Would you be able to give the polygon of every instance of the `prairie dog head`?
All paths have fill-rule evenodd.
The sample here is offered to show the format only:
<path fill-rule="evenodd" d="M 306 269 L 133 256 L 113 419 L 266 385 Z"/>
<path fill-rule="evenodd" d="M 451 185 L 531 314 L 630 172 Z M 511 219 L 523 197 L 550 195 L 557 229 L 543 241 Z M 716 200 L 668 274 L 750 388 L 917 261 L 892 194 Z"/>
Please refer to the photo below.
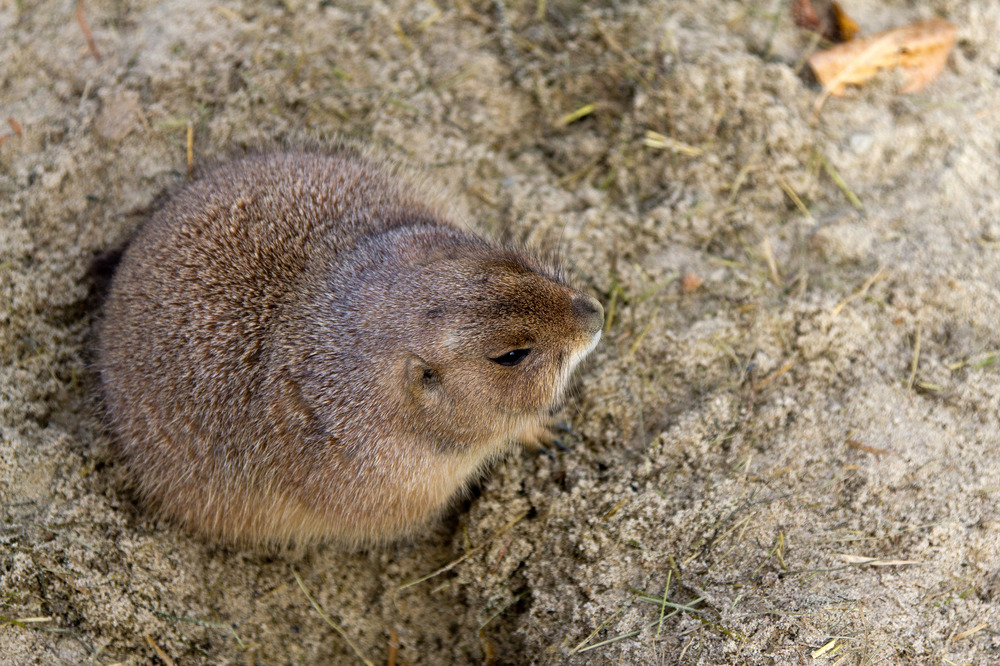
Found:
<path fill-rule="evenodd" d="M 517 254 L 495 251 L 487 255 L 444 259 L 423 266 L 417 275 L 408 277 L 406 285 L 429 297 L 416 304 L 407 326 L 408 336 L 404 343 L 404 381 L 416 405 L 431 421 L 450 420 L 458 430 L 477 430 L 476 422 L 512 422 L 540 416 L 559 402 L 574 368 L 596 346 L 600 338 L 604 315 L 602 306 L 594 298 L 573 289 Z"/>
<path fill-rule="evenodd" d="M 335 421 L 346 411 L 332 403 L 347 396 L 358 408 L 350 410 L 352 429 L 373 429 L 376 422 L 392 422 L 402 431 L 440 442 L 444 448 L 490 445 L 512 438 L 559 403 L 575 366 L 599 343 L 604 311 L 597 300 L 566 285 L 552 268 L 528 254 L 498 247 L 449 227 L 412 227 L 391 230 L 368 237 L 347 255 L 339 255 L 333 269 L 319 267 L 320 279 L 310 282 L 304 300 L 307 310 L 296 320 L 308 323 L 308 332 L 298 346 L 310 350 L 307 371 L 299 374 L 315 404 L 331 404 L 327 411 Z"/>

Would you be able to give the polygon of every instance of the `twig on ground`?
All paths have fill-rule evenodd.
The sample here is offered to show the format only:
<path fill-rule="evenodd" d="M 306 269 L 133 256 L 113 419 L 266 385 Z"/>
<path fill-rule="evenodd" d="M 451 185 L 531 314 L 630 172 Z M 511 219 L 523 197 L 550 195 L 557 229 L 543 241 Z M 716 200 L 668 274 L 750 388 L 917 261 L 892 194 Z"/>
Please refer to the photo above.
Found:
<path fill-rule="evenodd" d="M 77 22 L 79 24 L 91 53 L 97 62 L 100 63 L 102 59 L 92 32 L 89 27 L 84 14 L 83 4 L 83 0 L 77 0 L 75 13 Z"/>

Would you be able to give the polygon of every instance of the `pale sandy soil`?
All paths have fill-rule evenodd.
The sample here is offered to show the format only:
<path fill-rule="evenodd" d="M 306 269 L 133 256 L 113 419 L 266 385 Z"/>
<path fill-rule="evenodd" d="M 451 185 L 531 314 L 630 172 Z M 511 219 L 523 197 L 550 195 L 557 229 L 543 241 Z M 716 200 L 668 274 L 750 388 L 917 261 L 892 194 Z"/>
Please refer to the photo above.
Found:
<path fill-rule="evenodd" d="M 901 98 L 892 73 L 813 114 L 819 89 L 798 67 L 810 46 L 780 0 L 631 3 L 548 1 L 540 19 L 535 1 L 404 2 L 397 5 L 306 1 L 89 0 L 83 5 L 103 60 L 89 54 L 71 0 L 0 0 L 0 116 L 17 118 L 25 132 L 0 146 L 0 658 L 6 664 L 353 663 L 353 651 L 301 588 L 373 663 L 395 663 L 986 664 L 1000 662 L 1000 324 L 1000 8 L 994 0 L 857 0 L 843 3 L 868 32 L 936 15 L 958 24 L 959 42 L 943 75 L 922 93 Z M 370 141 L 446 188 L 471 228 L 551 247 L 559 243 L 573 275 L 613 312 L 606 336 L 560 418 L 572 426 L 564 451 L 514 456 L 427 536 L 372 552 L 346 554 L 334 546 L 270 556 L 218 549 L 152 518 L 133 504 L 100 421 L 89 354 L 98 310 L 87 269 L 94 254 L 123 242 L 158 194 L 186 178 L 185 127 L 193 123 L 196 162 L 261 142 L 329 137 L 338 132 Z M 682 151 L 643 146 L 648 129 L 698 149 Z M 566 126 L 559 119 L 589 103 L 594 113 Z M 466 559 L 428 581 L 401 587 L 465 555 Z M 837 173 L 864 206 L 857 210 L 830 174 Z M 705 281 L 695 290 L 680 288 L 685 272 Z"/>

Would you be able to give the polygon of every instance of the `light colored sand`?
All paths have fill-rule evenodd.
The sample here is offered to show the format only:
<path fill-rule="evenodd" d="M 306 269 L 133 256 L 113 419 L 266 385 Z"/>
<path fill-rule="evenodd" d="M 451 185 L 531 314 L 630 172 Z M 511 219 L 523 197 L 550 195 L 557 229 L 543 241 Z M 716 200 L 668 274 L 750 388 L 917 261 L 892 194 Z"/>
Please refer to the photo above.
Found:
<path fill-rule="evenodd" d="M 794 71 L 808 44 L 778 2 L 609 3 L 598 8 L 551 0 L 543 23 L 533 2 L 354 4 L 305 2 L 87 1 L 84 7 L 104 59 L 99 65 L 87 51 L 70 2 L 0 0 L 0 106 L 26 129 L 0 150 L 0 617 L 0 657 L 0 663 L 151 663 L 160 649 L 177 663 L 342 663 L 353 659 L 350 648 L 310 605 L 293 574 L 374 663 L 386 663 L 396 635 L 399 663 L 992 663 L 1000 659 L 1000 362 L 988 365 L 1000 348 L 1000 6 L 991 0 L 855 1 L 847 8 L 869 33 L 937 13 L 959 25 L 959 43 L 943 76 L 921 94 L 900 98 L 892 74 L 812 115 L 817 88 Z M 371 140 L 445 186 L 474 228 L 551 247 L 560 242 L 573 275 L 615 310 L 611 326 L 562 416 L 574 429 L 553 459 L 525 453 L 500 466 L 475 497 L 422 539 L 370 553 L 345 554 L 332 547 L 275 556 L 219 550 L 153 520 L 132 504 L 98 417 L 88 354 L 96 311 L 85 272 L 93 254 L 124 240 L 160 191 L 184 179 L 184 127 L 193 121 L 199 161 L 249 143 L 346 133 Z M 463 555 L 527 510 L 527 516 L 446 573 L 401 591 L 400 586 Z M 658 131 L 704 151 L 697 156 L 643 147 L 645 130 Z M 833 166 L 865 204 L 856 211 L 821 165 Z M 669 580 L 668 602 L 697 608 L 675 615 L 641 596 L 661 597 Z M 592 102 L 594 114 L 563 128 L 557 119 Z M 676 278 L 689 271 L 705 282 L 684 294 Z M 808 218 L 784 194 L 783 183 L 808 205 Z M 869 292 L 836 310 L 876 274 Z M 814 662 L 811 655 L 836 637 L 838 643 Z"/>

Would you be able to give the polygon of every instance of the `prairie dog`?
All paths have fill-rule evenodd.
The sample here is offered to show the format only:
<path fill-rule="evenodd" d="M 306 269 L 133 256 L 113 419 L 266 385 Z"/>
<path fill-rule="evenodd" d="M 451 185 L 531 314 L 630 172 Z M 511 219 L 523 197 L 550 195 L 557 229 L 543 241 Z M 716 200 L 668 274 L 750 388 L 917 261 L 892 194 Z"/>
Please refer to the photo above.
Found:
<path fill-rule="evenodd" d="M 215 168 L 177 192 L 143 225 L 126 249 L 112 280 L 99 332 L 98 363 L 107 417 L 140 496 L 161 514 L 211 538 L 244 546 L 333 540 L 351 544 L 378 543 L 411 533 L 436 517 L 483 467 L 518 441 L 530 440 L 544 433 L 550 409 L 558 403 L 574 367 L 597 345 L 604 320 L 600 302 L 567 286 L 556 270 L 529 253 L 494 244 L 458 228 L 390 168 L 355 149 L 288 151 L 246 157 Z"/>

